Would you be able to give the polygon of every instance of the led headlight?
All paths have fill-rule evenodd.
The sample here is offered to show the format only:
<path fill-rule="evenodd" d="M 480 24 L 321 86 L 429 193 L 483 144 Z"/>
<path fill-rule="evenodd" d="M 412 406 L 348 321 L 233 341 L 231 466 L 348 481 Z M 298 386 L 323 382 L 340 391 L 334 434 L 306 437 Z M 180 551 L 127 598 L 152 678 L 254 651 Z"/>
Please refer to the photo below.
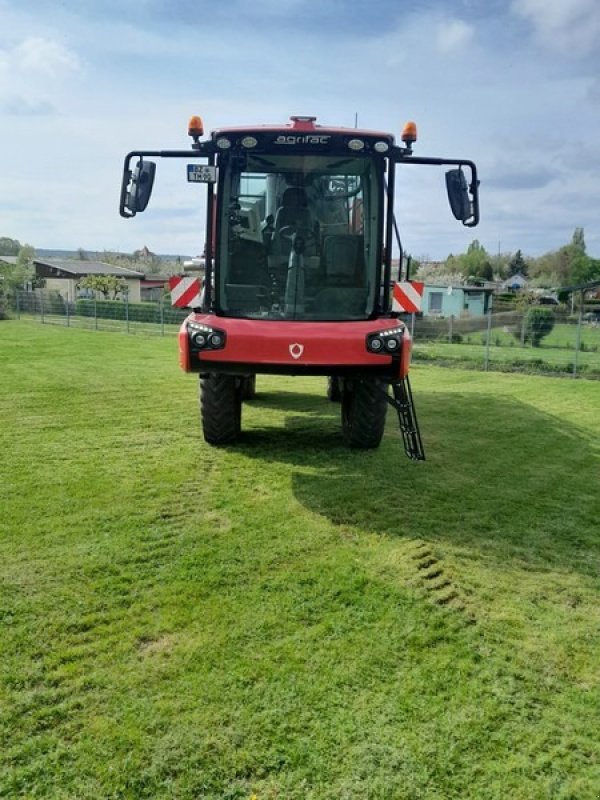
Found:
<path fill-rule="evenodd" d="M 374 150 L 379 153 L 384 153 L 388 151 L 389 150 L 389 146 L 387 142 L 383 141 L 377 141 L 374 146 Z"/>
<path fill-rule="evenodd" d="M 369 352 L 387 355 L 392 355 L 401 349 L 402 338 L 404 334 L 404 327 L 396 327 L 391 329 L 368 334 L 366 342 L 366 347 Z"/>
<path fill-rule="evenodd" d="M 220 137 L 222 138 L 217 139 L 216 144 L 217 147 L 223 150 L 228 150 L 231 146 L 231 141 L 224 137 Z"/>
<path fill-rule="evenodd" d="M 187 330 L 193 347 L 199 350 L 210 350 L 221 349 L 225 346 L 226 336 L 223 331 L 216 330 L 209 326 L 192 321 L 187 322 Z"/>
<path fill-rule="evenodd" d="M 252 136 L 245 136 L 241 141 L 242 146 L 246 148 L 253 148 L 257 146 L 258 142 L 256 138 Z"/>

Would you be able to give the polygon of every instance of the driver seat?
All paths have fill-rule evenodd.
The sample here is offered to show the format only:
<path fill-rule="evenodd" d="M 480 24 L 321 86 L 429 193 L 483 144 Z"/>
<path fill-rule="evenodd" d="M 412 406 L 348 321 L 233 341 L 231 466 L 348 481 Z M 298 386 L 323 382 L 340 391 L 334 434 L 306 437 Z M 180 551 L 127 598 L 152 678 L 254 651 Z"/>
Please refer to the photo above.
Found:
<path fill-rule="evenodd" d="M 311 230 L 311 226 L 312 220 L 308 205 L 306 194 L 303 188 L 299 187 L 289 187 L 283 192 L 282 199 L 282 205 L 278 208 L 275 218 L 275 232 L 284 227 L 289 226 Z"/>
<path fill-rule="evenodd" d="M 289 187 L 283 192 L 281 204 L 276 213 L 274 225 L 273 254 L 287 261 L 291 248 L 291 238 L 279 234 L 283 228 L 290 227 L 297 231 L 298 229 L 315 234 L 315 220 L 309 208 L 306 194 L 304 189 L 300 187 Z"/>

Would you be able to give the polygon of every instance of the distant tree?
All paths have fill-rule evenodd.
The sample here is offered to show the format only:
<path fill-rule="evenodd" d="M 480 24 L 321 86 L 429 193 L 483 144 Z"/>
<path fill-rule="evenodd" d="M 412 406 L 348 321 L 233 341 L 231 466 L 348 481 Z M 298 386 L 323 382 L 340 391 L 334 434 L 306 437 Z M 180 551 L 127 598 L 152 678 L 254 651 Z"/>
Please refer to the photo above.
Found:
<path fill-rule="evenodd" d="M 78 284 L 79 288 L 92 290 L 103 295 L 105 299 L 116 299 L 119 294 L 124 294 L 127 290 L 127 284 L 125 280 L 111 275 L 88 275 L 81 279 Z"/>
<path fill-rule="evenodd" d="M 0 255 L 9 256 L 17 256 L 21 247 L 20 241 L 6 237 L 0 237 Z"/>
<path fill-rule="evenodd" d="M 535 277 L 540 285 L 559 287 L 585 282 L 594 278 L 587 276 L 596 274 L 595 259 L 591 259 L 587 255 L 583 228 L 576 228 L 574 232 L 570 243 L 563 246 L 557 250 L 546 253 L 538 258 L 533 260 L 530 266 L 530 274 Z"/>
<path fill-rule="evenodd" d="M 523 257 L 522 252 L 519 248 L 508 264 L 508 270 L 509 276 L 513 276 L 519 274 L 526 276 L 528 273 L 528 267 L 527 263 Z"/>
<path fill-rule="evenodd" d="M 479 270 L 479 277 L 486 281 L 494 281 L 494 275 L 493 268 L 490 262 L 486 260 L 481 266 Z"/>
<path fill-rule="evenodd" d="M 26 284 L 33 282 L 34 274 L 32 261 L 34 253 L 34 248 L 29 245 L 20 245 L 17 241 L 19 248 L 16 254 L 16 264 L 0 263 L 0 290 L 6 302 L 13 299 L 17 291 L 25 288 Z M 10 240 L 9 241 L 16 242 L 16 240 Z"/>
<path fill-rule="evenodd" d="M 81 247 L 77 249 L 77 255 L 78 259 L 83 261 L 87 259 L 87 255 L 86 251 L 82 248 Z"/>
<path fill-rule="evenodd" d="M 446 270 L 452 272 L 460 272 L 464 279 L 476 279 L 493 280 L 493 269 L 489 255 L 481 243 L 477 240 L 473 240 L 468 247 L 466 253 L 455 256 L 453 255 L 449 256 L 446 262 Z"/>
<path fill-rule="evenodd" d="M 583 284 L 600 279 L 600 260 L 592 258 L 582 253 L 580 256 L 574 259 L 571 265 L 571 279 L 573 284 L 578 285 Z"/>
<path fill-rule="evenodd" d="M 582 254 L 586 254 L 586 248 L 583 228 L 577 227 L 574 232 L 572 238 L 571 244 L 574 249 L 579 250 Z"/>

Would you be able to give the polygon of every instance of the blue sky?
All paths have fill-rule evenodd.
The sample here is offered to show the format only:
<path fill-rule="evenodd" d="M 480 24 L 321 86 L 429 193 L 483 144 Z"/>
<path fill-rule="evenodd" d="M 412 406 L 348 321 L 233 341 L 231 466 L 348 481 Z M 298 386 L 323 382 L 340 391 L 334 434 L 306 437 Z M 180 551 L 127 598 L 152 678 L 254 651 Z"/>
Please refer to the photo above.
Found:
<path fill-rule="evenodd" d="M 568 242 L 576 226 L 584 227 L 589 254 L 600 258 L 600 4 L 597 0 L 457 0 L 450 2 L 267 0 L 77 0 L 0 0 L 0 233 L 40 247 L 135 250 L 145 244 L 156 252 L 197 254 L 204 241 L 201 187 L 186 184 L 183 164 L 160 163 L 155 192 L 147 212 L 128 222 L 119 218 L 117 206 L 122 158 L 129 149 L 187 147 L 186 122 L 192 113 L 202 114 L 207 129 L 224 125 L 285 122 L 291 114 L 315 114 L 321 124 L 353 126 L 356 113 L 361 126 L 398 133 L 407 119 L 416 120 L 419 130 L 418 155 L 474 158 L 480 170 L 482 221 L 478 229 L 466 229 L 452 219 L 446 203 L 442 169 L 409 167 L 400 172 L 397 214 L 405 248 L 415 256 L 439 259 L 463 250 L 476 237 L 492 252 L 521 250 L 535 256 Z"/>

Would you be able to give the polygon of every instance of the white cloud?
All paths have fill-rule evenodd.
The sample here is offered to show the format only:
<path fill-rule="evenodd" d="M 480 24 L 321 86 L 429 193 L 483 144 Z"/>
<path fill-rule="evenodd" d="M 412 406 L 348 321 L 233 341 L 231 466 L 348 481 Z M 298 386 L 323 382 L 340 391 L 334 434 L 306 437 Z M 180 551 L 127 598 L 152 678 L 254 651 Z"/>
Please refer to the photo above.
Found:
<path fill-rule="evenodd" d="M 513 0 L 511 10 L 517 15 L 527 20 L 532 24 L 535 35 L 542 45 L 559 52 L 578 56 L 589 54 L 596 48 L 600 34 L 600 5 L 597 0 Z"/>
<path fill-rule="evenodd" d="M 462 50 L 470 43 L 474 36 L 474 28 L 470 25 L 461 20 L 446 20 L 438 25 L 436 37 L 437 49 L 443 53 L 448 53 Z"/>
<path fill-rule="evenodd" d="M 79 60 L 77 56 L 68 50 L 61 43 L 38 37 L 28 37 L 13 50 L 12 59 L 17 68 L 24 71 L 44 74 L 54 78 L 79 69 Z"/>
<path fill-rule="evenodd" d="M 12 47 L 0 51 L 0 109 L 5 113 L 12 115 L 46 115 L 54 112 L 55 106 L 52 95 L 58 94 L 63 83 L 72 73 L 80 71 L 81 65 L 78 57 L 56 40 L 39 36 L 28 36 Z"/>

